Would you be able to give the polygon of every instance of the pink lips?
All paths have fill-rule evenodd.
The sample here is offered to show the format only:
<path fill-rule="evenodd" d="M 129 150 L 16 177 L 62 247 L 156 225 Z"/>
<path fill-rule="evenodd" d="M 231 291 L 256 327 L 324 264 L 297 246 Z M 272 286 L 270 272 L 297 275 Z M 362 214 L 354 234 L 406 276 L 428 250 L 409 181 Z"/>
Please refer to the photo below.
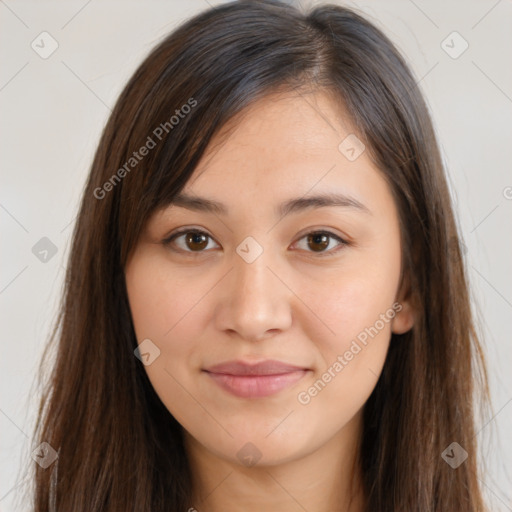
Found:
<path fill-rule="evenodd" d="M 300 367 L 284 363 L 274 360 L 268 360 L 255 364 L 251 364 L 240 361 L 231 361 L 213 366 L 204 371 L 222 388 L 236 396 L 244 398 L 258 398 L 272 395 L 293 384 L 299 380 L 308 372 L 307 368 Z"/>

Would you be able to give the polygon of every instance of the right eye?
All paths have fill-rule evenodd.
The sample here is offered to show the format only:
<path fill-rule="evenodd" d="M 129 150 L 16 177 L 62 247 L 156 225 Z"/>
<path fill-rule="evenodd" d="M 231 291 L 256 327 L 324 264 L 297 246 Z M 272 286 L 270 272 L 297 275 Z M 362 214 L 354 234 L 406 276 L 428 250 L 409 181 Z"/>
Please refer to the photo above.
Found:
<path fill-rule="evenodd" d="M 210 235 L 203 231 L 195 229 L 184 229 L 172 234 L 164 240 L 162 242 L 164 246 L 170 246 L 173 251 L 172 244 L 175 244 L 180 250 L 175 252 L 201 253 L 206 251 L 205 250 L 208 246 L 208 239 L 213 240 Z"/>

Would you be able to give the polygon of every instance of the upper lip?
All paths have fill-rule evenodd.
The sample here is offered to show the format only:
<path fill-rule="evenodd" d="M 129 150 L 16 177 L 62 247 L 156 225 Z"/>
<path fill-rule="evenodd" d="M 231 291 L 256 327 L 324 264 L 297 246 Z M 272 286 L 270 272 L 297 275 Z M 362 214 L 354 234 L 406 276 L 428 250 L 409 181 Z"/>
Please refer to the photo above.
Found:
<path fill-rule="evenodd" d="M 207 372 L 213 373 L 244 376 L 251 375 L 278 375 L 307 369 L 307 368 L 294 365 L 275 360 L 267 360 L 256 363 L 251 363 L 243 361 L 235 360 L 225 362 L 206 368 Z"/>

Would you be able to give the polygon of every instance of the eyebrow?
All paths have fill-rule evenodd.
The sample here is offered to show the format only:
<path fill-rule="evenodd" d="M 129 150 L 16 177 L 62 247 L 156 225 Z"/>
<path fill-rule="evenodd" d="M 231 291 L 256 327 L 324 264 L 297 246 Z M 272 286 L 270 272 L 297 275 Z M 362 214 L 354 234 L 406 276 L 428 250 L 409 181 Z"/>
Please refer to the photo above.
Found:
<path fill-rule="evenodd" d="M 315 208 L 328 207 L 341 207 L 366 213 L 371 215 L 372 213 L 366 206 L 356 199 L 347 195 L 336 193 L 323 193 L 314 195 L 291 199 L 284 202 L 276 207 L 275 212 L 280 218 L 288 215 L 294 213 Z M 228 215 L 229 211 L 226 205 L 211 199 L 190 194 L 180 193 L 172 199 L 168 206 L 176 206 L 195 211 L 218 214 L 219 215 Z"/>

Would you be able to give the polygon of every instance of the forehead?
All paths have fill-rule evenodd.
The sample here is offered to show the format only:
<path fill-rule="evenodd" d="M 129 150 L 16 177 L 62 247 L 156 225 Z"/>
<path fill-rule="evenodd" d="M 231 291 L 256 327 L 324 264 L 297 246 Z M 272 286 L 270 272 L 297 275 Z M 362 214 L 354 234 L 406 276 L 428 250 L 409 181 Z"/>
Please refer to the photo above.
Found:
<path fill-rule="evenodd" d="M 341 104 L 325 92 L 297 93 L 284 92 L 267 96 L 255 102 L 225 125 L 212 140 L 191 177 L 183 190 L 183 194 L 212 198 L 235 210 L 262 207 L 268 202 L 274 208 L 288 199 L 318 194 L 343 194 L 363 204 L 379 201 L 379 197 L 386 194 L 387 184 L 365 150 L 356 159 L 349 159 L 342 149 L 345 140 L 359 140 L 353 127 Z"/>
<path fill-rule="evenodd" d="M 328 159 L 337 156 L 339 143 L 348 135 L 355 132 L 349 117 L 340 101 L 335 101 L 332 93 L 322 92 L 303 92 L 295 91 L 270 94 L 254 102 L 224 125 L 211 141 L 196 170 L 196 174 L 201 174 L 206 167 L 210 170 L 215 170 L 218 162 L 223 168 L 226 161 L 238 162 L 250 157 L 246 164 L 256 167 L 265 167 L 270 158 L 274 163 L 272 167 L 282 169 L 285 163 L 295 160 L 302 161 L 324 156 Z"/>

